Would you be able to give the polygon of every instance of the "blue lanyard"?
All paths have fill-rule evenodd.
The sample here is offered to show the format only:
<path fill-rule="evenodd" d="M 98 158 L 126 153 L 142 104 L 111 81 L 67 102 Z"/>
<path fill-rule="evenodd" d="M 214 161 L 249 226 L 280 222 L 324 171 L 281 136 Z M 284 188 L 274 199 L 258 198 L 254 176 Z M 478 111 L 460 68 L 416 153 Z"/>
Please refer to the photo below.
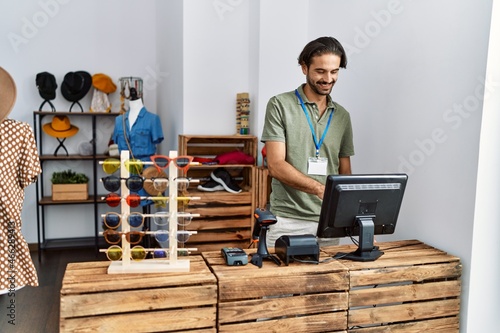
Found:
<path fill-rule="evenodd" d="M 330 113 L 328 121 L 322 136 L 319 142 L 318 143 L 317 139 L 313 126 L 310 116 L 306 109 L 303 101 L 297 89 L 296 88 L 295 93 L 298 98 L 300 102 L 305 115 L 308 121 L 313 138 L 316 149 L 316 157 L 319 157 L 319 154 L 320 148 L 323 142 L 330 125 L 334 110 Z"/>

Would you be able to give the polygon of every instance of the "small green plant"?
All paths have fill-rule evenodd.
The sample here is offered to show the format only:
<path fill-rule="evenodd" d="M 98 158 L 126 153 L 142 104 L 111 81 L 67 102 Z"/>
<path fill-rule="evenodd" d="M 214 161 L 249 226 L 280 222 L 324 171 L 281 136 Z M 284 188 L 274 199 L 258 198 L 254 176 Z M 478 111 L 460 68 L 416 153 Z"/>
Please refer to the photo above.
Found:
<path fill-rule="evenodd" d="M 77 173 L 70 170 L 66 170 L 66 171 L 57 172 L 53 172 L 51 180 L 52 184 L 81 184 L 88 183 L 89 179 L 88 178 L 85 174 L 81 173 Z"/>

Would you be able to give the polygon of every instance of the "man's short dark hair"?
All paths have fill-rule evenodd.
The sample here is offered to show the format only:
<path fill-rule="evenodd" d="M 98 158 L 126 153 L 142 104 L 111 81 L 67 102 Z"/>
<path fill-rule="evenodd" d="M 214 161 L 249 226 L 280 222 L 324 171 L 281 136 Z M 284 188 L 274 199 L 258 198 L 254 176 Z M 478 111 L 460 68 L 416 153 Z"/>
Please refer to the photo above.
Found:
<path fill-rule="evenodd" d="M 341 58 L 340 65 L 341 68 L 346 68 L 347 64 L 347 59 L 345 51 L 343 47 L 338 40 L 332 37 L 321 37 L 308 43 L 304 48 L 298 57 L 298 61 L 299 65 L 305 64 L 308 68 L 310 66 L 313 57 L 318 56 L 325 54 L 333 54 L 338 56 Z"/>

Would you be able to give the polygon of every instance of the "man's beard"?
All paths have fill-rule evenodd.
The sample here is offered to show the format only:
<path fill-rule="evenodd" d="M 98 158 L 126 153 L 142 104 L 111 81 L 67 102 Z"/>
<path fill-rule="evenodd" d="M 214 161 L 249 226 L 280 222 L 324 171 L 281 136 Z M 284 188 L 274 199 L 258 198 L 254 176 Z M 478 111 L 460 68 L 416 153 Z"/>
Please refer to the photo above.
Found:
<path fill-rule="evenodd" d="M 308 76 L 307 78 L 307 82 L 313 92 L 319 95 L 321 95 L 325 96 L 330 94 L 332 90 L 335 83 L 335 81 L 330 82 L 331 86 L 326 90 L 319 85 L 325 83 L 324 81 L 313 82 Z"/>

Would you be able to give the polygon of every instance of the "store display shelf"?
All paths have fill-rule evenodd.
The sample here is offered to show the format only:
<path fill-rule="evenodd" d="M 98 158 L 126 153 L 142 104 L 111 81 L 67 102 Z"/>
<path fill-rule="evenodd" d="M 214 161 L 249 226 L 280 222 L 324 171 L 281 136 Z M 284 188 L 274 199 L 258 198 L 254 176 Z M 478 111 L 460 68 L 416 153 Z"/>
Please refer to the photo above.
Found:
<path fill-rule="evenodd" d="M 66 156 L 62 155 L 50 155 L 44 154 L 46 155 L 40 155 L 39 158 L 41 161 L 48 160 L 60 160 L 64 161 L 69 160 L 87 160 L 92 161 L 96 159 L 100 159 L 104 160 L 110 157 L 107 155 L 96 155 L 95 157 L 92 155 L 70 155 Z"/>
<path fill-rule="evenodd" d="M 105 201 L 101 199 L 104 195 L 99 195 L 95 198 L 98 200 L 93 199 L 96 197 L 92 196 L 89 196 L 88 199 L 84 200 L 72 200 L 56 201 L 52 200 L 52 197 L 48 196 L 43 197 L 42 199 L 38 201 L 39 206 L 40 205 L 58 205 L 79 204 L 94 204 L 95 202 L 100 203 L 104 203 Z"/>
<path fill-rule="evenodd" d="M 42 249 L 53 249 L 76 248 L 94 248 L 96 244 L 95 243 L 95 237 L 78 237 L 74 238 L 54 239 L 45 239 L 45 241 L 42 245 Z"/>

